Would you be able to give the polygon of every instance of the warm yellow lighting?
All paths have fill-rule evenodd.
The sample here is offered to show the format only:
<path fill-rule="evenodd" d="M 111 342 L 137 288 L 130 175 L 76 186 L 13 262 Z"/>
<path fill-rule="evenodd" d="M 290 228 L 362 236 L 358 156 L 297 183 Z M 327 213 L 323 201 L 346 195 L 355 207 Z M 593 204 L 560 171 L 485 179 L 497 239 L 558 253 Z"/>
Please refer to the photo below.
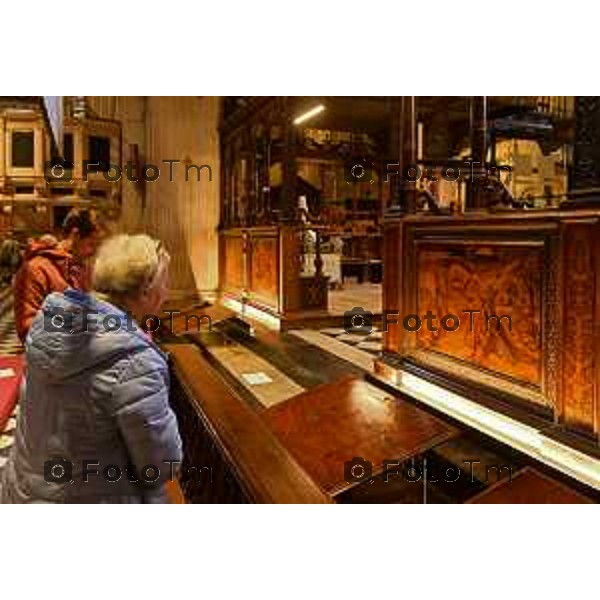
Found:
<path fill-rule="evenodd" d="M 298 125 L 318 114 L 325 110 L 325 106 L 322 104 L 320 104 L 311 109 L 294 119 L 293 124 Z"/>
<path fill-rule="evenodd" d="M 514 448 L 555 469 L 600 491 L 600 459 L 583 453 L 545 435 L 542 431 L 483 406 L 472 400 L 441 387 L 422 378 L 402 370 L 395 371 L 391 368 L 384 368 L 380 366 L 373 376 L 394 387 L 399 391 L 493 438 Z M 326 336 L 314 330 L 305 329 L 289 331 L 294 335 L 313 345 L 340 356 L 349 362 L 366 371 L 371 371 L 373 358 L 363 351 Z"/>
<path fill-rule="evenodd" d="M 449 391 L 410 373 L 400 371 L 396 388 L 414 398 L 530 456 L 547 465 L 596 489 L 600 489 L 600 459 L 585 454 L 547 436 L 539 430 L 492 410 L 464 397 Z"/>
<path fill-rule="evenodd" d="M 278 318 L 247 304 L 243 304 L 237 300 L 232 298 L 224 298 L 222 304 L 227 308 L 237 313 L 239 317 L 243 319 L 248 318 L 261 322 L 269 328 L 273 330 L 279 331 L 282 326 Z"/>

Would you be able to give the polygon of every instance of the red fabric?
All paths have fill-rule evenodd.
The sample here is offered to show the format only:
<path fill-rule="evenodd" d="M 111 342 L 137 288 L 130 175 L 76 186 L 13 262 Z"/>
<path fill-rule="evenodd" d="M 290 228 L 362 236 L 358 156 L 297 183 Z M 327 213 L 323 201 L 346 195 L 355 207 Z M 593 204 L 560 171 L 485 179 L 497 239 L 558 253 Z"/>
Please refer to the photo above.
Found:
<path fill-rule="evenodd" d="M 0 432 L 3 430 L 10 416 L 13 412 L 17 402 L 20 384 L 24 369 L 24 360 L 22 356 L 0 356 L 0 370 L 12 368 L 15 372 L 15 376 L 7 378 L 0 378 Z"/>

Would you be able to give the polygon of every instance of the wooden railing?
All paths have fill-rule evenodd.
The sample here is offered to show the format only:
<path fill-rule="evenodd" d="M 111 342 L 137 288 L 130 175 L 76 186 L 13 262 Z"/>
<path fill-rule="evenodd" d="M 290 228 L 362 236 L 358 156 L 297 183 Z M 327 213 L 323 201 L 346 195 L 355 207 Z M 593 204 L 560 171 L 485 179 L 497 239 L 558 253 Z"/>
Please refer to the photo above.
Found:
<path fill-rule="evenodd" d="M 195 346 L 190 344 L 175 344 L 163 347 L 171 355 L 172 373 L 171 403 L 177 415 L 184 446 L 184 458 L 181 468 L 180 483 L 188 503 L 327 503 L 333 501 L 320 490 L 282 445 L 256 411 L 242 401 Z"/>

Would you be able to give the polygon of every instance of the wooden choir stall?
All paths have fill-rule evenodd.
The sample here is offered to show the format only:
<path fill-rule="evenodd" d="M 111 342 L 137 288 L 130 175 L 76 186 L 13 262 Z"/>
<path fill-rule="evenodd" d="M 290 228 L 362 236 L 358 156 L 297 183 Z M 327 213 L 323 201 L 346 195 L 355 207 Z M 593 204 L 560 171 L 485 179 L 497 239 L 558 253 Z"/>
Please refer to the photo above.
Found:
<path fill-rule="evenodd" d="M 339 259 L 349 266 L 370 260 L 382 262 L 383 289 L 382 314 L 383 352 L 373 360 L 371 368 L 323 381 L 270 408 L 251 406 L 211 357 L 209 336 L 174 336 L 167 347 L 173 362 L 173 399 L 184 437 L 187 463 L 212 464 L 211 486 L 188 478 L 181 483 L 189 502 L 421 502 L 431 489 L 438 502 L 589 502 L 600 488 L 600 220 L 600 101 L 587 97 L 401 98 L 381 99 L 322 100 L 331 113 L 326 122 L 330 131 L 343 131 L 348 123 L 368 137 L 348 137 L 367 157 L 389 153 L 400 173 L 415 165 L 430 175 L 424 181 L 409 177 L 385 179 L 386 167 L 374 166 L 373 208 L 366 206 L 365 188 L 335 192 L 335 169 L 343 169 L 339 145 L 315 143 L 320 134 L 299 130 L 292 119 L 312 104 L 289 98 L 233 99 L 222 125 L 221 289 L 225 306 L 239 313 L 240 306 L 284 325 L 326 308 L 329 288 L 321 239 L 344 230 L 334 227 L 337 199 L 354 194 L 341 221 L 361 207 L 371 212 L 356 216 L 349 229 L 353 237 L 363 216 L 373 220 L 363 239 L 382 239 L 361 257 L 344 254 Z M 385 485 L 389 458 L 418 469 L 429 462 L 449 466 L 466 447 L 487 457 L 501 456 L 517 467 L 517 477 L 490 483 L 478 476 L 462 487 Z M 279 364 L 286 364 L 273 333 L 252 340 L 252 347 Z M 357 457 L 373 467 L 366 484 L 353 484 L 344 466 Z M 466 170 L 467 178 L 439 178 L 440 170 Z M 293 340 L 286 339 L 283 352 L 294 352 Z M 311 248 L 305 247 L 308 229 L 315 236 Z M 496 165 L 510 165 L 508 178 Z"/>
<path fill-rule="evenodd" d="M 250 312 L 259 312 L 285 325 L 309 314 L 326 314 L 328 310 L 328 291 L 342 287 L 346 277 L 357 277 L 359 281 L 381 282 L 382 234 L 381 219 L 390 191 L 377 171 L 370 168 L 366 181 L 349 181 L 348 167 L 356 157 L 370 165 L 375 157 L 388 154 L 398 116 L 397 99 L 383 98 L 236 97 L 225 100 L 220 131 L 222 154 L 220 246 L 220 287 L 224 298 L 233 307 L 243 305 Z"/>
<path fill-rule="evenodd" d="M 596 358 L 600 342 L 598 327 L 600 312 L 600 205 L 597 194 L 600 187 L 600 164 L 597 147 L 600 141 L 600 116 L 597 98 L 577 97 L 575 102 L 574 161 L 569 179 L 569 192 L 542 203 L 517 203 L 512 196 L 507 201 L 498 190 L 484 190 L 484 175 L 473 186 L 478 194 L 468 197 L 464 211 L 417 211 L 410 203 L 412 190 L 404 188 L 403 205 L 389 211 L 385 220 L 385 253 L 384 310 L 424 317 L 429 310 L 437 316 L 437 327 L 423 325 L 418 331 L 391 324 L 384 336 L 384 355 L 379 365 L 405 368 L 484 402 L 497 402 L 511 409 L 542 416 L 559 429 L 575 432 L 595 442 L 599 439 L 598 400 L 600 373 Z M 452 314 L 443 327 L 439 319 Z"/>

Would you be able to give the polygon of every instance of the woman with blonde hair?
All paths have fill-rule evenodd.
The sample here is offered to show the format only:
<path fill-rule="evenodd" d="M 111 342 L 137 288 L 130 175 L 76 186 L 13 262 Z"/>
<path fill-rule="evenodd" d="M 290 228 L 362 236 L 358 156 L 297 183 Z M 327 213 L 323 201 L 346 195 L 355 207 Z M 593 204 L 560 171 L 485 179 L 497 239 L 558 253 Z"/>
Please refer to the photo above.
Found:
<path fill-rule="evenodd" d="M 159 503 L 168 501 L 165 484 L 173 475 L 181 459 L 181 443 L 175 416 L 168 403 L 168 368 L 165 356 L 145 333 L 140 324 L 150 315 L 158 315 L 167 294 L 169 256 L 160 243 L 145 235 L 120 235 L 107 240 L 100 248 L 94 265 L 92 294 L 71 289 L 49 295 L 32 325 L 26 344 L 27 378 L 18 421 L 14 449 L 5 469 L 1 493 L 3 503 Z"/>

